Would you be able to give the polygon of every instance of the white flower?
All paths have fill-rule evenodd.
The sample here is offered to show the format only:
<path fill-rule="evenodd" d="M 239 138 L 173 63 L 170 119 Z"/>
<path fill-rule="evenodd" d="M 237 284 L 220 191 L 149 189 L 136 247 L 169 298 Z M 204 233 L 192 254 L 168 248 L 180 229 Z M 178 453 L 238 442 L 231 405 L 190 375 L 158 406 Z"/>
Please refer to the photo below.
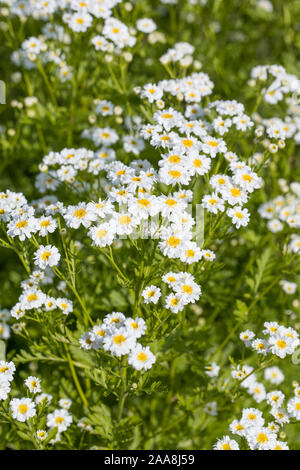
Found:
<path fill-rule="evenodd" d="M 58 265 L 61 256 L 57 248 L 54 246 L 49 245 L 45 246 L 41 245 L 39 249 L 35 252 L 34 257 L 34 262 L 39 268 L 44 270 L 47 266 L 53 267 Z"/>
<path fill-rule="evenodd" d="M 239 446 L 237 442 L 229 437 L 230 436 L 225 436 L 221 439 L 218 439 L 217 443 L 214 445 L 214 449 L 217 450 L 225 451 L 228 450 L 230 451 L 235 450 L 239 450 Z"/>
<path fill-rule="evenodd" d="M 39 441 L 43 441 L 47 438 L 48 434 L 45 430 L 39 430 L 36 432 L 36 436 Z"/>
<path fill-rule="evenodd" d="M 41 392 L 41 382 L 39 378 L 32 376 L 27 377 L 27 378 L 24 383 L 31 393 L 37 393 Z"/>
<path fill-rule="evenodd" d="M 19 399 L 15 398 L 10 401 L 10 409 L 12 413 L 12 417 L 18 421 L 23 422 L 24 422 L 33 417 L 36 415 L 35 403 L 29 398 L 23 398 Z"/>
<path fill-rule="evenodd" d="M 269 381 L 273 384 L 278 385 L 284 381 L 284 376 L 281 370 L 276 366 L 272 367 L 270 367 L 265 369 L 264 374 L 265 379 Z"/>
<path fill-rule="evenodd" d="M 110 351 L 112 355 L 120 356 L 128 354 L 135 345 L 135 340 L 134 336 L 131 331 L 124 327 L 120 327 L 116 331 L 106 335 L 103 342 L 103 346 L 106 351 Z"/>
<path fill-rule="evenodd" d="M 128 357 L 128 363 L 133 366 L 136 370 L 147 370 L 151 368 L 154 363 L 155 363 L 156 359 L 152 352 L 151 352 L 149 347 L 143 347 L 139 344 L 135 344 L 137 345 L 133 348 Z"/>
<path fill-rule="evenodd" d="M 214 362 L 209 365 L 205 367 L 205 373 L 210 377 L 217 377 L 219 373 L 220 367 L 221 366 L 218 366 L 216 362 Z"/>
<path fill-rule="evenodd" d="M 47 426 L 50 428 L 58 427 L 58 433 L 60 433 L 66 430 L 71 424 L 73 420 L 72 416 L 64 409 L 55 409 L 54 412 L 47 415 Z"/>
<path fill-rule="evenodd" d="M 137 21 L 136 26 L 139 31 L 146 33 L 151 33 L 157 29 L 156 25 L 152 19 L 148 18 L 142 18 Z"/>
<path fill-rule="evenodd" d="M 142 294 L 141 294 L 144 299 L 144 302 L 147 304 L 152 303 L 156 304 L 158 301 L 161 295 L 161 290 L 157 287 L 153 285 L 150 285 L 143 290 Z"/>

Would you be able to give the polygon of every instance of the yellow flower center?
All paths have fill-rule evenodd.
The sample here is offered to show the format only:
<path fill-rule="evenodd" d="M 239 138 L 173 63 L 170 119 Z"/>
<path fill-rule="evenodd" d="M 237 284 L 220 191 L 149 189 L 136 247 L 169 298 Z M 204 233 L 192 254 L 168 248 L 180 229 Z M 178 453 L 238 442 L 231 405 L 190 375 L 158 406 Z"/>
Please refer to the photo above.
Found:
<path fill-rule="evenodd" d="M 19 411 L 21 414 L 25 414 L 27 412 L 28 408 L 29 407 L 25 404 L 21 404 L 20 406 L 19 404 Z"/>
<path fill-rule="evenodd" d="M 150 205 L 150 202 L 146 199 L 139 199 L 138 202 L 138 204 L 144 207 L 146 207 Z"/>
<path fill-rule="evenodd" d="M 268 436 L 264 433 L 259 433 L 257 437 L 257 441 L 260 443 L 263 443 L 268 442 Z"/>
<path fill-rule="evenodd" d="M 193 164 L 195 167 L 200 168 L 202 165 L 202 161 L 199 159 L 195 159 L 193 162 Z"/>
<path fill-rule="evenodd" d="M 131 219 L 129 216 L 125 215 L 123 217 L 122 215 L 119 219 L 119 224 L 122 225 L 126 225 L 130 223 Z"/>
<path fill-rule="evenodd" d="M 190 148 L 193 144 L 193 141 L 189 139 L 183 139 L 182 142 L 182 144 L 186 147 Z"/>
<path fill-rule="evenodd" d="M 74 216 L 79 219 L 83 218 L 86 214 L 86 211 L 83 209 L 78 209 L 74 212 Z"/>
<path fill-rule="evenodd" d="M 172 163 L 180 163 L 181 159 L 179 155 L 171 155 L 168 159 L 169 162 Z"/>
<path fill-rule="evenodd" d="M 97 232 L 97 236 L 98 238 L 102 238 L 106 236 L 105 235 L 107 234 L 107 231 L 103 229 L 99 229 Z"/>
<path fill-rule="evenodd" d="M 137 359 L 141 361 L 141 362 L 145 362 L 147 359 L 147 355 L 144 353 L 142 352 L 138 354 Z"/>
<path fill-rule="evenodd" d="M 243 176 L 243 180 L 246 181 L 251 182 L 253 178 L 248 174 L 244 174 Z"/>
<path fill-rule="evenodd" d="M 286 347 L 286 342 L 283 340 L 278 340 L 276 344 L 277 344 L 278 348 L 283 349 Z"/>
<path fill-rule="evenodd" d="M 179 171 L 172 170 L 168 171 L 168 174 L 174 178 L 176 179 L 180 177 L 182 173 Z"/>
<path fill-rule="evenodd" d="M 40 221 L 40 226 L 43 227 L 48 227 L 50 225 L 50 221 L 49 220 L 45 220 L 41 222 Z"/>
<path fill-rule="evenodd" d="M 236 188 L 232 188 L 231 187 L 230 192 L 233 197 L 237 197 L 241 195 L 241 193 L 240 189 Z"/>
<path fill-rule="evenodd" d="M 16 224 L 17 228 L 25 228 L 28 224 L 29 223 L 25 220 L 21 220 L 23 221 L 20 221 Z"/>
<path fill-rule="evenodd" d="M 167 199 L 165 203 L 170 206 L 172 207 L 173 206 L 177 204 L 177 201 L 173 199 Z"/>
<path fill-rule="evenodd" d="M 189 249 L 188 251 L 187 249 L 186 256 L 188 257 L 192 257 L 190 258 L 194 257 L 195 253 L 194 250 Z"/>
<path fill-rule="evenodd" d="M 231 450 L 231 448 L 229 444 L 228 443 L 224 443 L 223 445 L 222 443 L 222 450 Z"/>
<path fill-rule="evenodd" d="M 183 285 L 182 288 L 182 290 L 184 293 L 191 294 L 193 293 L 193 290 L 191 286 L 187 285 Z"/>
<path fill-rule="evenodd" d="M 173 236 L 172 236 L 167 240 L 167 244 L 170 246 L 175 247 L 179 245 L 181 241 L 180 240 L 180 239 Z"/>
<path fill-rule="evenodd" d="M 115 336 L 113 340 L 115 344 L 117 344 L 119 346 L 123 344 L 126 340 L 124 336 L 121 334 L 116 336 Z"/>
<path fill-rule="evenodd" d="M 47 260 L 48 260 L 51 255 L 51 252 L 49 251 L 45 251 L 47 252 L 42 253 L 41 258 L 46 261 Z"/>
<path fill-rule="evenodd" d="M 27 299 L 28 302 L 34 301 L 38 299 L 37 295 L 36 294 L 32 294 L 28 296 Z"/>

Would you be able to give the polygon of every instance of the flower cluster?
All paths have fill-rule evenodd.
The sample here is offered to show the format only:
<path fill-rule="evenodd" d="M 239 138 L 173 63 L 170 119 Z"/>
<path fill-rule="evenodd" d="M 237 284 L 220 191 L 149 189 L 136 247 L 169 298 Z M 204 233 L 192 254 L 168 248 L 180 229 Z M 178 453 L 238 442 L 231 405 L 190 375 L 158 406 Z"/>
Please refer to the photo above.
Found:
<path fill-rule="evenodd" d="M 97 350 L 102 349 L 109 352 L 116 357 L 127 356 L 128 363 L 137 370 L 147 370 L 151 368 L 156 359 L 148 346 L 144 347 L 136 341 L 145 334 L 146 328 L 146 324 L 144 320 L 138 317 L 134 318 L 126 317 L 120 312 L 113 312 L 104 317 L 103 323 L 95 326 L 81 337 L 79 342 L 82 348 L 89 350 Z"/>
<path fill-rule="evenodd" d="M 266 355 L 271 353 L 283 359 L 287 355 L 291 355 L 300 344 L 298 333 L 293 328 L 280 325 L 276 322 L 265 322 L 264 327 L 263 334 L 270 336 L 266 339 L 255 338 L 255 334 L 251 330 L 247 330 L 241 333 L 240 336 L 246 347 L 251 347 L 259 354 Z"/>

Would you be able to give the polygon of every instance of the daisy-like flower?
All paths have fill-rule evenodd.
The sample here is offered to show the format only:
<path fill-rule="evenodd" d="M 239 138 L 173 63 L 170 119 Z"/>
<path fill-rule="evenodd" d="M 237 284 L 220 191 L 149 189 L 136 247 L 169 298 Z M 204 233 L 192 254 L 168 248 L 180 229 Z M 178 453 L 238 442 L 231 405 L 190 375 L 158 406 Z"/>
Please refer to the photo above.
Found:
<path fill-rule="evenodd" d="M 64 215 L 65 220 L 67 225 L 72 228 L 79 228 L 80 224 L 87 228 L 91 225 L 91 222 L 97 220 L 97 215 L 95 211 L 94 205 L 90 203 L 86 204 L 87 203 L 81 203 L 76 206 L 68 206 Z"/>
<path fill-rule="evenodd" d="M 252 450 L 270 450 L 272 446 L 274 446 L 276 439 L 276 434 L 269 430 L 268 428 L 264 427 L 252 427 L 247 434 L 247 439 Z"/>
<path fill-rule="evenodd" d="M 141 92 L 141 98 L 147 98 L 149 102 L 149 103 L 153 103 L 154 101 L 162 99 L 163 93 L 162 89 L 158 86 L 154 84 L 148 83 L 150 84 L 146 84 Z"/>
<path fill-rule="evenodd" d="M 125 323 L 126 328 L 131 332 L 136 339 L 140 338 L 143 334 L 144 335 L 147 328 L 145 321 L 141 318 L 137 317 L 135 319 L 131 318 L 126 318 Z"/>
<path fill-rule="evenodd" d="M 16 369 L 14 364 L 12 361 L 8 362 L 1 360 L 0 363 L 0 381 L 9 381 L 9 382 L 13 380 L 14 373 Z"/>
<path fill-rule="evenodd" d="M 0 339 L 9 339 L 10 337 L 10 328 L 8 324 L 3 322 L 0 322 Z"/>
<path fill-rule="evenodd" d="M 284 381 L 284 375 L 280 369 L 276 366 L 272 367 L 270 367 L 265 369 L 264 374 L 264 378 L 273 384 L 278 385 Z"/>
<path fill-rule="evenodd" d="M 204 412 L 212 416 L 217 416 L 218 413 L 217 408 L 217 402 L 213 401 L 206 404 L 203 409 Z"/>
<path fill-rule="evenodd" d="M 240 436 L 245 436 L 246 432 L 246 429 L 244 425 L 238 420 L 236 419 L 232 421 L 229 427 L 229 430 L 234 434 L 236 434 Z"/>
<path fill-rule="evenodd" d="M 222 213 L 225 209 L 224 200 L 217 195 L 217 193 L 213 193 L 211 194 L 205 195 L 202 200 L 202 205 L 208 212 L 212 212 L 213 214 L 217 214 L 220 210 Z"/>
<path fill-rule="evenodd" d="M 91 332 L 87 332 L 80 337 L 79 340 L 80 347 L 86 350 L 99 349 L 99 348 L 101 345 L 94 337 L 93 339 Z"/>
<path fill-rule="evenodd" d="M 264 325 L 265 329 L 263 330 L 263 334 L 267 335 L 274 335 L 278 333 L 279 329 L 279 324 L 276 322 L 265 322 Z"/>
<path fill-rule="evenodd" d="M 189 241 L 190 242 L 186 242 L 180 254 L 180 260 L 188 264 L 191 264 L 198 261 L 203 257 L 202 252 L 199 248 L 195 242 Z"/>
<path fill-rule="evenodd" d="M 165 306 L 165 308 L 170 309 L 172 313 L 178 314 L 177 313 L 181 311 L 182 311 L 186 304 L 185 303 L 183 300 L 184 299 L 177 294 L 172 293 L 168 295 L 165 300 L 166 301 Z"/>
<path fill-rule="evenodd" d="M 93 430 L 93 428 L 88 422 L 86 417 L 84 417 L 80 419 L 77 424 L 78 428 L 82 429 L 83 431 L 87 431 L 89 432 Z"/>
<path fill-rule="evenodd" d="M 248 386 L 248 391 L 253 397 L 257 403 L 261 403 L 266 397 L 266 392 L 264 387 L 262 383 L 255 382 Z"/>
<path fill-rule="evenodd" d="M 36 436 L 39 441 L 44 441 L 48 436 L 48 435 L 47 431 L 43 430 L 39 430 L 36 432 Z"/>
<path fill-rule="evenodd" d="M 250 330 L 246 330 L 240 333 L 240 338 L 244 343 L 246 347 L 249 347 L 251 345 L 252 341 L 255 336 L 255 333 Z"/>
<path fill-rule="evenodd" d="M 161 290 L 157 287 L 158 286 L 150 285 L 143 290 L 142 294 L 141 294 L 144 299 L 144 302 L 147 304 L 152 303 L 157 304 L 158 301 L 161 295 Z"/>
<path fill-rule="evenodd" d="M 54 219 L 50 216 L 46 217 L 44 216 L 36 220 L 37 227 L 39 227 L 39 235 L 42 236 L 47 236 L 48 233 L 52 233 L 56 230 L 57 226 L 57 223 L 55 219 Z"/>
<path fill-rule="evenodd" d="M 288 401 L 287 406 L 288 413 L 297 420 L 299 420 L 300 418 L 300 397 L 294 397 Z"/>
<path fill-rule="evenodd" d="M 251 193 L 256 189 L 259 189 L 262 185 L 262 178 L 261 178 L 248 167 L 243 167 L 245 168 L 239 169 L 234 173 L 233 179 L 234 183 L 238 185 L 242 188 L 246 190 Z"/>
<path fill-rule="evenodd" d="M 215 260 L 216 259 L 216 255 L 215 254 L 212 250 L 206 249 L 202 250 L 201 251 L 201 258 L 204 260 L 211 262 Z"/>
<path fill-rule="evenodd" d="M 198 175 L 203 175 L 209 172 L 211 165 L 211 159 L 205 155 L 202 155 L 198 153 L 194 152 L 190 152 L 187 157 L 187 166 L 189 170 L 189 172 L 191 176 Z"/>
<path fill-rule="evenodd" d="M 68 398 L 63 398 L 61 399 L 60 399 L 58 403 L 61 408 L 68 410 L 70 408 L 72 404 L 72 400 Z"/>
<path fill-rule="evenodd" d="M 133 334 L 125 327 L 121 327 L 116 330 L 110 334 L 106 335 L 103 342 L 103 346 L 106 351 L 110 351 L 112 355 L 120 356 L 128 354 L 135 345 L 135 339 Z"/>
<path fill-rule="evenodd" d="M 124 325 L 126 318 L 123 313 L 119 312 L 112 312 L 112 313 L 105 316 L 103 323 L 106 326 L 112 328 L 118 328 Z"/>
<path fill-rule="evenodd" d="M 280 391 L 272 391 L 267 394 L 266 397 L 267 402 L 273 407 L 275 408 L 277 407 L 281 407 L 281 406 L 283 403 L 285 397 L 283 393 Z"/>
<path fill-rule="evenodd" d="M 255 408 L 244 408 L 242 412 L 242 417 L 241 421 L 240 421 L 243 426 L 248 429 L 249 428 L 256 427 L 256 428 L 264 426 L 264 419 L 261 411 Z"/>
<path fill-rule="evenodd" d="M 50 428 L 58 427 L 58 433 L 64 432 L 71 424 L 73 420 L 72 416 L 69 414 L 67 410 L 63 409 L 55 409 L 54 412 L 47 415 L 47 426 Z"/>
<path fill-rule="evenodd" d="M 296 292 L 297 286 L 297 284 L 295 283 L 284 280 L 280 281 L 280 284 L 285 293 L 290 294 L 288 295 L 292 295 Z"/>
<path fill-rule="evenodd" d="M 226 145 L 223 139 L 219 138 L 217 139 L 213 137 L 209 136 L 205 136 L 202 140 L 202 151 L 207 154 L 209 154 L 211 158 L 215 158 L 218 153 L 224 153 L 228 150 L 227 149 Z"/>
<path fill-rule="evenodd" d="M 282 441 L 277 440 L 270 446 L 270 450 L 280 450 L 278 451 L 285 450 L 289 450 L 287 443 Z"/>
<path fill-rule="evenodd" d="M 199 299 L 201 295 L 201 290 L 200 286 L 190 279 L 185 279 L 179 281 L 175 283 L 174 288 L 174 290 L 178 297 L 184 304 L 193 303 Z"/>
<path fill-rule="evenodd" d="M 143 19 L 139 19 L 136 24 L 137 30 L 141 31 L 142 32 L 150 34 L 151 33 L 157 29 L 157 27 L 154 21 L 150 18 L 141 18 Z"/>
<path fill-rule="evenodd" d="M 35 403 L 29 398 L 23 398 L 19 399 L 15 398 L 10 401 L 10 409 L 12 413 L 12 417 L 18 421 L 23 422 L 24 422 L 33 417 L 36 415 Z"/>
<path fill-rule="evenodd" d="M 178 281 L 180 277 L 180 273 L 169 272 L 162 276 L 162 281 L 168 285 L 170 287 L 174 286 L 177 280 Z"/>
<path fill-rule="evenodd" d="M 227 215 L 232 219 L 232 223 L 237 227 L 235 228 L 239 228 L 242 226 L 247 226 L 250 218 L 250 214 L 248 210 L 246 209 L 242 209 L 242 207 L 240 206 L 236 206 L 233 208 L 229 208 L 227 211 Z"/>
<path fill-rule="evenodd" d="M 285 356 L 291 354 L 292 354 L 297 346 L 299 341 L 294 339 L 283 336 L 279 334 L 275 334 L 275 335 L 270 337 L 269 340 L 270 349 L 272 353 L 281 358 L 287 357 Z"/>
<path fill-rule="evenodd" d="M 85 32 L 92 25 L 93 17 L 86 12 L 82 11 L 81 12 L 75 13 L 69 17 L 68 24 L 68 25 L 73 31 L 78 32 Z"/>
<path fill-rule="evenodd" d="M 253 340 L 251 344 L 252 348 L 259 354 L 265 355 L 267 354 L 269 350 L 268 345 L 269 347 L 268 342 L 262 339 L 256 338 L 258 339 Z"/>
<path fill-rule="evenodd" d="M 20 216 L 15 219 L 10 221 L 7 228 L 7 232 L 9 236 L 13 238 L 17 236 L 19 237 L 20 241 L 24 241 L 26 237 L 27 238 L 31 238 L 31 233 L 36 233 L 37 229 L 37 223 L 35 218 L 30 216 L 26 216 L 22 215 L 24 216 Z"/>
<path fill-rule="evenodd" d="M 111 221 L 112 225 L 113 223 L 114 230 L 117 235 L 122 236 L 130 235 L 138 225 L 139 224 L 139 220 L 137 216 L 134 216 L 128 212 L 127 212 L 121 211 L 123 212 L 116 213 L 113 215 L 113 219 Z"/>
<path fill-rule="evenodd" d="M 223 199 L 233 206 L 237 205 L 240 206 L 243 204 L 247 203 L 248 197 L 246 191 L 237 186 L 229 185 L 228 187 L 222 188 L 221 193 Z"/>
<path fill-rule="evenodd" d="M 35 398 L 35 403 L 39 405 L 47 405 L 51 403 L 53 398 L 51 394 L 43 393 L 39 395 Z"/>
<path fill-rule="evenodd" d="M 112 244 L 115 237 L 115 229 L 114 225 L 109 222 L 106 222 L 93 227 L 92 226 L 88 233 L 88 235 L 92 240 L 92 244 L 95 246 L 103 247 L 108 246 Z"/>
<path fill-rule="evenodd" d="M 217 450 L 225 451 L 227 450 L 231 451 L 235 450 L 239 450 L 239 446 L 237 442 L 236 441 L 232 439 L 227 435 L 228 436 L 224 436 L 222 439 L 218 439 L 217 443 L 214 445 L 214 449 Z"/>
<path fill-rule="evenodd" d="M 183 248 L 185 248 L 185 242 L 191 238 L 191 234 L 185 232 L 179 231 L 175 231 L 172 229 L 166 229 L 164 233 L 161 236 L 162 241 L 159 242 L 159 249 L 163 252 L 164 256 L 168 256 L 170 258 L 179 258 Z"/>
<path fill-rule="evenodd" d="M 34 257 L 34 262 L 39 268 L 44 270 L 47 266 L 53 267 L 58 265 L 61 256 L 58 250 L 55 246 L 49 245 L 45 246 L 41 245 L 39 249 L 35 252 Z"/>
<path fill-rule="evenodd" d="M 276 422 L 280 424 L 281 425 L 289 423 L 290 419 L 289 415 L 288 414 L 283 408 L 273 407 L 272 406 L 271 412 L 270 410 L 271 415 L 275 418 Z"/>
<path fill-rule="evenodd" d="M 216 362 L 212 362 L 211 364 L 205 367 L 205 371 L 206 375 L 207 375 L 212 378 L 213 377 L 217 377 L 219 373 L 220 367 Z"/>
<path fill-rule="evenodd" d="M 147 370 L 151 368 L 154 363 L 155 363 L 156 359 L 153 353 L 151 352 L 149 347 L 143 347 L 139 344 L 135 344 L 137 345 L 133 348 L 128 357 L 128 363 L 133 366 L 136 370 Z"/>
<path fill-rule="evenodd" d="M 46 295 L 39 289 L 35 287 L 34 287 L 27 290 L 21 295 L 19 300 L 20 302 L 21 309 L 27 310 L 30 309 L 37 308 L 41 307 L 44 303 L 46 298 Z"/>
<path fill-rule="evenodd" d="M 56 306 L 61 310 L 64 315 L 68 315 L 69 313 L 73 312 L 73 303 L 69 300 L 65 298 L 57 298 L 56 301 Z"/>
<path fill-rule="evenodd" d="M 41 382 L 39 378 L 33 376 L 29 376 L 25 381 L 25 385 L 29 390 L 30 392 L 35 394 L 41 392 Z"/>

